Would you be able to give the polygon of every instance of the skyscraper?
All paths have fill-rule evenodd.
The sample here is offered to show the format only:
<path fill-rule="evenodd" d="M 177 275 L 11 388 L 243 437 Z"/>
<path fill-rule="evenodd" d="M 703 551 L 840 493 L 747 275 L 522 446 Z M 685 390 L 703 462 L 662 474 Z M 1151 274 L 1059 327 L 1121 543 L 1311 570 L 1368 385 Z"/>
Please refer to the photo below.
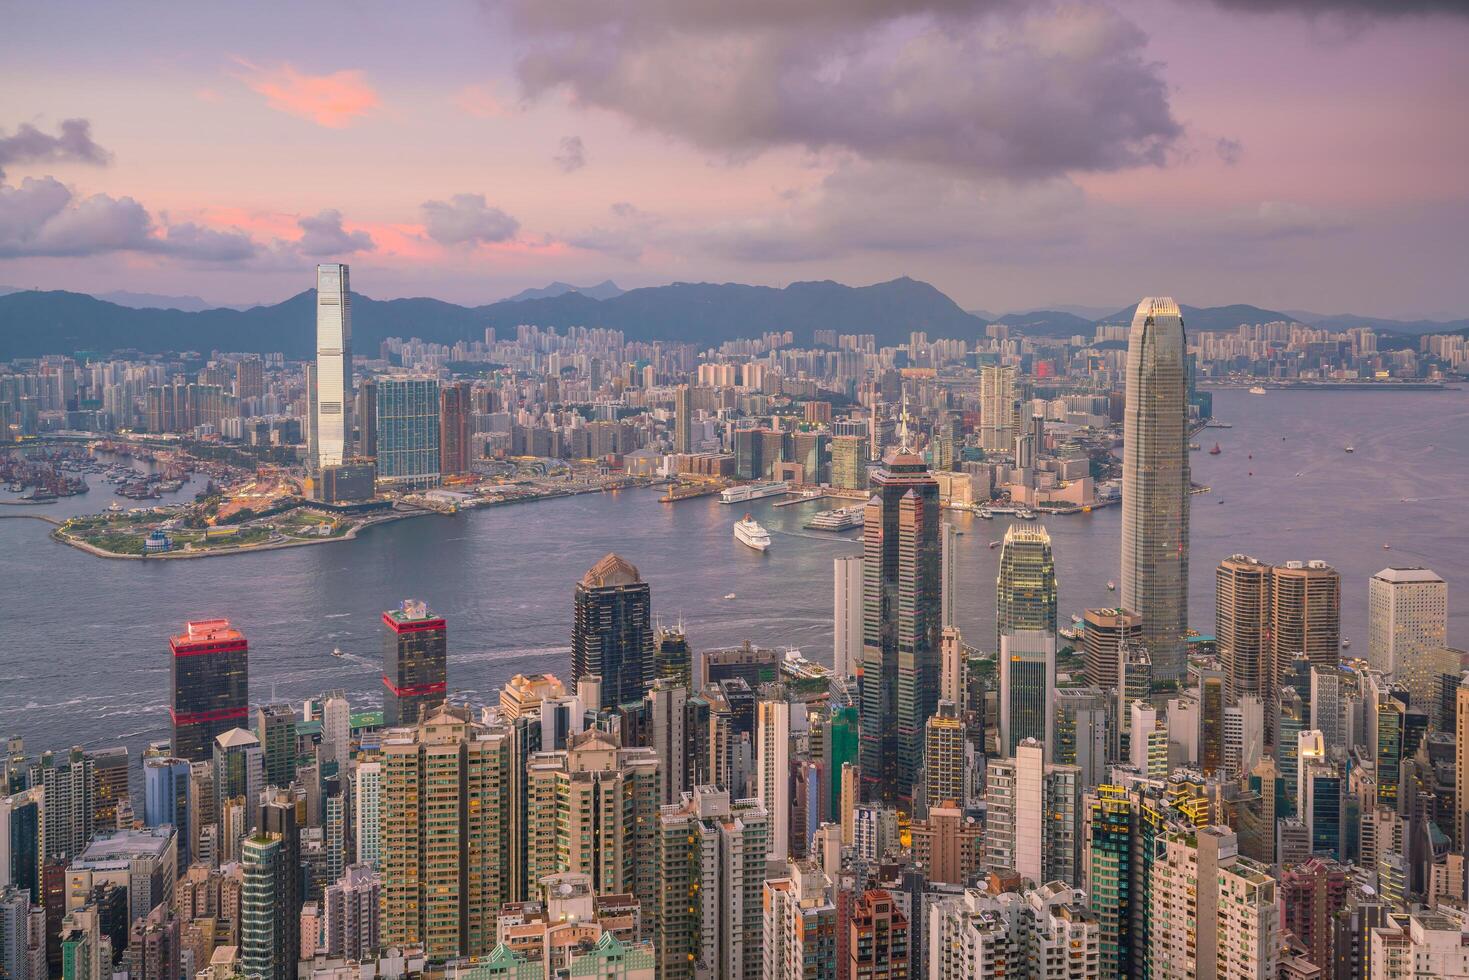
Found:
<path fill-rule="evenodd" d="M 874 797 L 889 801 L 910 795 L 921 764 L 924 723 L 937 706 L 940 666 L 941 599 L 940 510 L 937 485 L 921 458 L 902 448 L 889 455 L 873 480 L 873 494 L 866 506 L 864 532 L 863 613 L 863 665 L 860 683 L 863 781 L 870 783 Z"/>
<path fill-rule="evenodd" d="M 834 670 L 842 676 L 855 676 L 860 670 L 862 661 L 863 585 L 863 556 L 839 556 L 834 559 Z"/>
<path fill-rule="evenodd" d="M 957 575 L 958 529 L 953 523 L 944 523 L 942 530 L 941 558 L 942 562 L 941 579 L 942 588 L 941 625 L 946 628 L 956 626 L 955 613 Z"/>
<path fill-rule="evenodd" d="M 416 724 L 445 701 L 447 690 L 447 630 L 445 620 L 430 611 L 423 601 L 405 599 L 398 609 L 383 612 L 382 619 L 385 627 L 383 641 L 384 726 L 389 727 Z"/>
<path fill-rule="evenodd" d="M 1129 337 L 1123 457 L 1123 505 L 1121 558 L 1122 606 L 1141 614 L 1143 639 L 1151 654 L 1156 680 L 1179 681 L 1185 674 L 1188 614 L 1189 462 L 1185 363 L 1186 347 L 1184 325 L 1178 304 L 1169 297 L 1150 297 L 1139 303 Z"/>
<path fill-rule="evenodd" d="M 439 380 L 431 377 L 409 376 L 387 376 L 376 379 L 376 437 L 378 481 L 398 487 L 411 489 L 437 486 L 441 477 Z"/>
<path fill-rule="evenodd" d="M 295 965 L 280 962 L 281 933 L 283 929 L 283 896 L 279 894 L 285 861 L 280 837 L 262 832 L 251 835 L 243 844 L 242 861 L 244 882 L 242 890 L 240 968 L 242 975 L 267 980 L 282 980 L 294 971 Z"/>
<path fill-rule="evenodd" d="M 1046 757 L 1050 759 L 1053 748 L 1054 703 L 1056 672 L 1056 638 L 1054 633 L 1038 630 L 1020 630 L 1004 633 L 1000 639 L 999 659 L 1000 687 L 1000 746 L 1002 755 L 1013 755 L 1017 746 L 1027 738 L 1034 739 L 1045 747 Z"/>
<path fill-rule="evenodd" d="M 311 425 L 316 469 L 343 463 L 350 452 L 353 431 L 351 413 L 352 384 L 351 311 L 348 266 L 343 264 L 322 264 L 317 266 L 317 338 Z"/>
<path fill-rule="evenodd" d="M 1024 631 L 1057 632 L 1057 585 L 1050 536 L 1040 524 L 1013 524 L 1006 531 L 1001 552 L 996 583 L 996 650 L 1006 633 Z"/>
<path fill-rule="evenodd" d="M 449 382 L 440 387 L 440 412 L 439 421 L 440 473 L 446 476 L 470 473 L 473 456 L 471 448 L 471 385 L 467 382 Z"/>
<path fill-rule="evenodd" d="M 1273 672 L 1270 641 L 1270 566 L 1249 556 L 1238 554 L 1222 560 L 1216 570 L 1216 649 L 1224 676 L 1227 697 L 1230 703 L 1236 703 L 1241 694 L 1252 694 L 1268 700 Z"/>
<path fill-rule="evenodd" d="M 1400 679 L 1407 677 L 1415 657 L 1430 650 L 1444 646 L 1447 614 L 1446 583 L 1439 575 L 1425 568 L 1388 567 L 1374 575 L 1369 584 L 1368 660 L 1373 668 Z"/>
<path fill-rule="evenodd" d="M 381 746 L 381 929 L 384 945 L 421 945 L 432 959 L 486 954 L 495 945 L 495 918 L 501 903 L 508 899 L 510 850 L 508 796 L 511 748 L 508 730 L 469 722 L 467 712 L 441 705 L 414 728 L 385 730 Z"/>
<path fill-rule="evenodd" d="M 655 674 L 650 586 L 642 580 L 637 568 L 616 554 L 609 554 L 591 567 L 575 587 L 572 645 L 572 685 L 588 674 L 602 677 L 600 705 L 586 705 L 588 710 L 610 708 L 641 701 Z"/>
<path fill-rule="evenodd" d="M 1312 665 L 1333 666 L 1339 662 L 1340 632 L 1340 574 L 1324 561 L 1290 561 L 1272 569 L 1272 640 L 1276 690 L 1290 682 L 1285 676 L 1293 657 L 1304 654 Z"/>
<path fill-rule="evenodd" d="M 1007 452 L 1012 450 L 1015 433 L 1015 418 L 1017 405 L 1015 368 L 1010 366 L 986 365 L 981 369 L 980 382 L 980 448 L 988 452 Z"/>
<path fill-rule="evenodd" d="M 1089 684 L 1105 689 L 1117 688 L 1120 674 L 1121 651 L 1129 645 L 1135 645 L 1140 641 L 1142 627 L 1141 616 L 1121 608 L 1105 609 L 1087 609 L 1083 615 L 1083 645 L 1084 673 Z"/>
<path fill-rule="evenodd" d="M 674 395 L 675 407 L 673 433 L 673 452 L 685 454 L 692 452 L 692 409 L 690 388 L 687 384 L 676 387 Z"/>
<path fill-rule="evenodd" d="M 762 803 L 770 819 L 769 849 L 768 860 L 778 862 L 787 860 L 790 853 L 791 794 L 790 744 L 792 706 L 783 690 L 775 689 L 772 696 L 764 698 L 757 703 L 756 736 L 756 796 Z"/>
<path fill-rule="evenodd" d="M 170 711 L 173 728 L 173 749 L 176 756 L 192 761 L 209 761 L 212 757 L 214 737 L 248 721 L 248 650 L 246 638 L 225 619 L 189 621 L 184 632 L 171 638 L 172 701 Z"/>

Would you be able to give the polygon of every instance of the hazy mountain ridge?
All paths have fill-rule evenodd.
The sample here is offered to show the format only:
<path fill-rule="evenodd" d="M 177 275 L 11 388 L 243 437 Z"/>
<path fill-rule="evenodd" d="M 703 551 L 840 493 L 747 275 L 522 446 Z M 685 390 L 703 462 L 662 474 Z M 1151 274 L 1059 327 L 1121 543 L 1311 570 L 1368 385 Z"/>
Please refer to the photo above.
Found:
<path fill-rule="evenodd" d="M 707 346 L 771 331 L 792 331 L 798 343 L 811 344 L 815 329 L 874 334 L 882 345 L 904 344 L 913 330 L 935 337 L 975 338 L 989 321 L 1007 323 L 1022 333 L 1051 337 L 1092 336 L 1097 322 L 1130 323 L 1131 307 L 1095 321 L 1060 310 L 1041 310 L 990 317 L 967 312 L 930 284 L 906 277 L 857 288 L 830 281 L 797 282 L 783 288 L 729 283 L 680 283 L 622 291 L 609 281 L 585 290 L 556 282 L 537 292 L 557 292 L 468 307 L 426 297 L 379 300 L 353 293 L 354 345 L 363 356 L 375 356 L 380 342 L 388 336 L 411 337 L 442 343 L 482 339 L 486 326 L 505 332 L 522 323 L 563 329 L 572 325 L 621 329 L 630 339 L 685 341 Z M 79 351 L 108 352 L 117 349 L 282 352 L 291 357 L 308 357 L 313 344 L 314 294 L 310 289 L 279 303 L 242 309 L 217 308 L 194 311 L 127 306 L 75 292 L 19 290 L 0 295 L 0 360 Z M 1301 319 L 1278 311 L 1238 304 L 1211 308 L 1182 307 L 1189 330 L 1231 330 L 1240 324 Z M 1469 322 L 1396 321 L 1343 315 L 1329 318 L 1335 330 L 1359 324 L 1409 335 L 1429 331 L 1469 331 Z M 135 299 L 193 299 L 130 293 Z M 600 300 L 588 291 L 618 291 Z"/>

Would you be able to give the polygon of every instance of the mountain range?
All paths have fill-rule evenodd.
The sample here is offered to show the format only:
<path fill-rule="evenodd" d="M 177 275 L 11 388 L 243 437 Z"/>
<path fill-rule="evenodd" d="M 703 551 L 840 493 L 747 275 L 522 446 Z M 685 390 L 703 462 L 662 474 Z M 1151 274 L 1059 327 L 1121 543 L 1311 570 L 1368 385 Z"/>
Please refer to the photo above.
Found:
<path fill-rule="evenodd" d="M 387 336 L 415 337 L 441 343 L 481 339 L 489 326 L 504 335 L 518 325 L 606 327 L 623 331 L 629 339 L 689 341 L 704 346 L 772 331 L 792 331 L 798 343 L 811 344 L 815 329 L 874 334 L 881 345 L 903 344 L 914 330 L 935 337 L 975 337 L 990 322 L 1005 322 L 1023 333 L 1056 337 L 1091 336 L 1097 323 L 1130 323 L 1131 308 L 1093 319 L 1063 310 L 1043 310 L 992 317 L 968 313 L 932 285 L 906 277 L 857 288 L 830 281 L 798 282 L 782 288 L 738 284 L 680 283 L 623 291 L 610 281 L 586 288 L 557 283 L 484 306 L 466 307 L 429 298 L 378 300 L 353 293 L 354 347 L 370 358 Z M 108 352 L 118 349 L 281 352 L 294 359 L 309 356 L 313 343 L 314 293 L 308 290 L 277 304 L 238 309 L 138 308 L 74 292 L 23 290 L 0 295 L 0 360 L 81 351 Z M 1239 324 L 1304 319 L 1244 304 L 1209 308 L 1183 307 L 1185 321 L 1192 330 L 1226 330 Z M 1337 327 L 1363 325 L 1404 334 L 1469 330 L 1469 320 L 1440 323 L 1339 316 L 1322 319 Z M 196 297 L 156 297 L 162 301 L 188 301 Z M 150 294 L 127 294 L 128 299 L 150 298 Z"/>

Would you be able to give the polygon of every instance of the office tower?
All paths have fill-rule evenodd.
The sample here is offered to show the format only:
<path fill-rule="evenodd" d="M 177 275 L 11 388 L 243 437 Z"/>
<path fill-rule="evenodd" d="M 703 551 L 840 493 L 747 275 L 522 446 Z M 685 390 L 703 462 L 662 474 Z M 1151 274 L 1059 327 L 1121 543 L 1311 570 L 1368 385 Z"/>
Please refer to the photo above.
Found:
<path fill-rule="evenodd" d="M 834 489 L 865 489 L 867 484 L 865 469 L 867 456 L 862 437 L 854 435 L 834 435 L 830 443 L 831 463 L 831 483 Z"/>
<path fill-rule="evenodd" d="M 858 761 L 860 738 L 860 723 L 857 708 L 849 706 L 839 706 L 832 709 L 825 725 L 825 739 L 822 748 L 822 763 L 827 773 L 828 783 L 825 793 L 828 809 L 824 819 L 840 823 L 842 818 L 843 784 L 843 770 L 849 765 L 855 769 Z"/>
<path fill-rule="evenodd" d="M 1151 659 L 1146 648 L 1124 644 L 1118 648 L 1118 676 L 1114 690 L 1116 727 L 1117 731 L 1112 748 L 1114 758 L 1121 760 L 1128 758 L 1130 752 L 1131 706 L 1136 701 L 1150 701 L 1153 682 L 1153 676 Z"/>
<path fill-rule="evenodd" d="M 1377 700 L 1375 714 L 1376 724 L 1366 733 L 1372 741 L 1376 766 L 1376 791 L 1378 804 L 1396 809 L 1398 804 L 1402 761 L 1408 754 L 1404 747 L 1406 706 L 1390 693 L 1380 693 Z"/>
<path fill-rule="evenodd" d="M 845 976 L 857 980 L 905 980 L 909 975 L 909 919 L 890 892 L 883 889 L 866 889 L 855 902 L 848 923 L 848 962 Z"/>
<path fill-rule="evenodd" d="M 242 893 L 240 962 L 242 975 L 270 980 L 283 980 L 295 974 L 297 950 L 288 949 L 282 939 L 287 920 L 298 913 L 285 907 L 283 883 L 296 869 L 288 869 L 281 836 L 258 831 L 243 841 L 241 860 L 244 877 Z"/>
<path fill-rule="evenodd" d="M 1377 572 L 1369 582 L 1368 661 L 1373 668 L 1387 675 L 1401 679 L 1408 676 L 1417 655 L 1445 646 L 1447 603 L 1447 587 L 1443 579 L 1429 569 L 1390 567 Z"/>
<path fill-rule="evenodd" d="M 1014 871 L 1016 862 L 1015 848 L 1017 809 L 1017 761 L 1014 757 L 989 759 L 986 764 L 986 777 L 984 782 L 986 811 L 984 867 L 991 871 Z"/>
<path fill-rule="evenodd" d="M 692 770 L 697 763 L 697 757 L 690 751 L 688 689 L 684 686 L 659 677 L 647 693 L 644 705 L 650 736 L 645 744 L 652 746 L 658 762 L 659 801 L 661 805 L 672 805 L 680 799 L 683 792 L 691 788 Z M 565 741 L 560 745 L 552 745 L 547 748 L 563 748 Z"/>
<path fill-rule="evenodd" d="M 255 712 L 255 733 L 264 753 L 265 778 L 268 785 L 283 787 L 289 786 L 296 776 L 296 718 L 294 710 L 289 703 L 277 703 L 258 707 Z"/>
<path fill-rule="evenodd" d="M 692 410 L 690 388 L 685 384 L 677 387 L 674 393 L 673 449 L 675 453 L 686 454 L 692 452 Z"/>
<path fill-rule="evenodd" d="M 980 380 L 980 448 L 987 452 L 1008 452 L 1012 450 L 1015 431 L 1015 417 L 1017 405 L 1015 367 L 985 364 L 981 369 Z"/>
<path fill-rule="evenodd" d="M 44 831 L 44 787 L 36 787 L 9 795 L 0 795 L 0 891 L 11 885 L 24 890 L 35 905 L 42 903 L 42 869 L 45 850 Z"/>
<path fill-rule="evenodd" d="M 1090 911 L 1098 923 L 1098 976 L 1111 980 L 1138 975 L 1147 950 L 1133 946 L 1131 928 L 1134 919 L 1145 920 L 1146 893 L 1133 887 L 1135 864 L 1141 863 L 1141 849 L 1133 847 L 1137 820 L 1133 803 L 1125 790 L 1114 786 L 1103 786 L 1087 798 L 1084 859 L 1085 887 Z"/>
<path fill-rule="evenodd" d="M 1274 725 L 1276 753 L 1282 776 L 1286 781 L 1290 806 L 1284 811 L 1286 816 L 1298 812 L 1294 807 L 1299 804 L 1298 780 L 1303 760 L 1301 754 L 1303 746 L 1320 744 L 1320 733 L 1311 729 L 1305 703 L 1293 687 L 1286 687 L 1280 691 L 1276 706 L 1276 720 Z"/>
<path fill-rule="evenodd" d="M 940 690 L 940 700 L 952 702 L 961 716 L 967 706 L 966 677 L 966 651 L 960 631 L 956 626 L 944 627 L 941 636 Z"/>
<path fill-rule="evenodd" d="M 377 431 L 376 413 L 377 403 L 376 380 L 367 378 L 359 385 L 355 399 L 354 419 L 356 426 L 356 453 L 362 457 L 375 458 L 377 453 Z"/>
<path fill-rule="evenodd" d="M 1054 696 L 1051 756 L 1055 763 L 1078 766 L 1083 786 L 1088 789 L 1099 785 L 1105 776 L 1107 763 L 1108 729 L 1107 692 L 1095 687 L 1059 688 Z"/>
<path fill-rule="evenodd" d="M 853 835 L 853 853 L 860 860 L 870 865 L 876 865 L 888 859 L 890 851 L 900 844 L 898 811 L 878 803 L 858 803 L 852 809 Z"/>
<path fill-rule="evenodd" d="M 1273 676 L 1272 649 L 1270 643 L 1271 566 L 1248 556 L 1238 554 L 1222 560 L 1216 570 L 1216 650 L 1224 676 L 1229 703 L 1236 703 L 1241 694 L 1253 694 L 1264 699 L 1270 696 L 1270 682 Z"/>
<path fill-rule="evenodd" d="M 769 820 L 768 861 L 785 862 L 790 855 L 791 785 L 790 762 L 791 704 L 782 690 L 774 697 L 760 700 L 757 705 L 756 736 L 756 796 L 765 808 Z"/>
<path fill-rule="evenodd" d="M 1324 561 L 1314 560 L 1306 562 L 1292 561 L 1273 567 L 1271 577 L 1271 637 L 1275 676 L 1273 687 L 1275 692 L 1293 681 L 1286 676 L 1294 658 L 1304 654 L 1311 665 L 1330 667 L 1338 664 L 1340 651 L 1340 574 Z M 1308 695 L 1309 670 L 1307 666 L 1306 677 L 1297 686 L 1299 694 Z"/>
<path fill-rule="evenodd" d="M 59 759 L 53 752 L 44 752 L 41 758 L 38 783 L 44 791 L 44 851 L 46 859 L 59 858 L 68 860 L 80 853 L 92 836 L 94 828 L 94 773 L 92 760 L 81 748 L 75 747 Z"/>
<path fill-rule="evenodd" d="M 178 835 L 178 849 L 179 867 L 186 868 L 192 863 L 192 844 L 194 840 L 194 829 L 191 825 L 190 789 L 191 785 L 189 761 L 162 755 L 151 755 L 142 761 L 142 827 L 172 827 Z"/>
<path fill-rule="evenodd" d="M 901 449 L 890 454 L 874 478 L 873 495 L 866 507 L 864 530 L 863 613 L 863 667 L 859 685 L 862 727 L 862 773 L 874 799 L 893 800 L 909 796 L 921 765 L 923 724 L 935 709 L 938 700 L 941 615 L 940 509 L 937 486 L 920 457 Z"/>
<path fill-rule="evenodd" d="M 1263 753 L 1265 742 L 1264 708 L 1259 699 L 1252 695 L 1243 695 L 1238 705 L 1227 705 L 1224 711 L 1224 770 L 1227 778 L 1233 780 L 1251 772 Z"/>
<path fill-rule="evenodd" d="M 128 749 L 122 746 L 89 751 L 92 762 L 94 775 L 94 787 L 93 798 L 95 827 L 108 830 L 117 828 L 120 803 L 130 812 Z"/>
<path fill-rule="evenodd" d="M 1028 736 L 1014 747 L 1014 804 L 1012 822 L 1014 840 L 1012 869 L 1022 877 L 1036 883 L 1048 880 L 1044 874 L 1045 830 L 1049 815 L 1045 803 L 1045 750 L 1043 744 Z"/>
<path fill-rule="evenodd" d="M 1156 681 L 1175 681 L 1184 678 L 1188 616 L 1189 467 L 1185 367 L 1185 331 L 1179 307 L 1171 297 L 1145 298 L 1137 308 L 1129 337 L 1124 425 L 1121 605 L 1142 615 L 1143 641 L 1151 653 Z"/>
<path fill-rule="evenodd" d="M 1164 835 L 1151 873 L 1149 912 L 1151 927 L 1147 956 L 1150 976 L 1159 980 L 1182 980 L 1189 977 L 1218 977 L 1233 980 L 1273 980 L 1277 976 L 1278 944 L 1278 911 L 1276 907 L 1276 884 L 1263 867 L 1237 854 L 1237 837 L 1228 827 L 1210 826 L 1190 832 L 1174 831 Z"/>
<path fill-rule="evenodd" d="M 469 382 L 446 382 L 440 386 L 439 429 L 440 464 L 439 471 L 443 476 L 460 475 L 470 472 L 473 459 L 471 440 L 471 387 Z"/>
<path fill-rule="evenodd" d="M 245 636 L 225 619 L 186 622 L 185 632 L 171 638 L 172 701 L 170 711 L 173 728 L 173 753 L 192 762 L 211 760 L 215 736 L 246 722 L 248 715 L 248 648 Z"/>
<path fill-rule="evenodd" d="M 445 702 L 447 687 L 447 631 L 445 619 L 431 612 L 423 601 L 406 599 L 398 609 L 386 611 L 381 615 L 385 628 L 383 637 L 384 727 L 412 726 Z"/>
<path fill-rule="evenodd" d="M 574 685 L 585 675 L 597 675 L 602 679 L 599 704 L 586 706 L 587 710 L 609 709 L 641 701 L 654 676 L 654 660 L 650 586 L 642 579 L 636 567 L 616 554 L 609 554 L 592 566 L 575 587 L 572 645 L 572 681 Z"/>
<path fill-rule="evenodd" d="M 1206 777 L 1222 769 L 1224 749 L 1224 711 L 1226 703 L 1227 679 L 1220 670 L 1200 670 L 1198 691 L 1199 705 L 1199 748 L 1198 757 L 1199 767 Z"/>
<path fill-rule="evenodd" d="M 692 670 L 693 652 L 688 642 L 686 634 L 680 629 L 660 629 L 656 635 L 654 675 L 656 679 L 663 679 L 687 688 L 692 685 Z"/>
<path fill-rule="evenodd" d="M 508 795 L 511 749 L 508 729 L 471 723 L 467 712 L 441 705 L 415 727 L 384 731 L 381 741 L 381 930 L 383 945 L 423 945 L 426 955 L 435 959 L 486 954 L 495 944 L 495 917 L 501 903 L 509 899 L 510 852 Z"/>
<path fill-rule="evenodd" d="M 863 646 L 863 555 L 834 557 L 834 670 L 844 677 L 855 677 L 861 669 Z"/>
<path fill-rule="evenodd" d="M 1091 980 L 1099 976 L 1100 936 L 1097 919 L 1086 909 L 1084 893 L 1054 882 L 1021 891 L 992 894 L 979 888 L 966 888 L 962 894 L 938 900 L 928 911 L 927 976 L 930 980 L 967 980 L 979 977 L 1005 977 L 1014 980 Z"/>
<path fill-rule="evenodd" d="M 1309 836 L 1311 854 L 1326 855 L 1338 860 L 1343 858 L 1343 808 L 1346 779 L 1339 766 L 1319 755 L 1300 760 L 1299 786 L 1299 811 L 1306 825 Z"/>
<path fill-rule="evenodd" d="M 338 956 L 360 962 L 368 961 L 380 947 L 379 910 L 381 884 L 377 873 L 369 866 L 359 864 L 348 867 L 342 877 L 326 889 L 323 896 L 324 950 L 328 956 Z"/>
<path fill-rule="evenodd" d="M 354 800 L 356 863 L 377 869 L 379 865 L 381 850 L 380 824 L 381 814 L 382 763 L 375 759 L 359 763 L 355 770 L 353 786 Z"/>
<path fill-rule="evenodd" d="M 1338 665 L 1327 667 L 1313 665 L 1311 671 L 1309 716 L 1313 727 L 1321 731 L 1327 744 L 1355 745 L 1360 728 L 1358 718 L 1355 676 L 1354 672 Z"/>
<path fill-rule="evenodd" d="M 440 481 L 440 397 L 438 380 L 431 377 L 409 376 L 385 376 L 375 379 L 376 401 L 375 417 L 377 481 L 398 489 L 419 489 L 437 486 Z"/>
<path fill-rule="evenodd" d="M 589 875 L 599 894 L 633 894 L 645 908 L 656 908 L 656 819 L 660 804 L 657 754 L 650 748 L 619 748 L 614 737 L 594 728 L 572 737 L 567 750 L 533 753 L 527 767 L 527 881 L 538 881 L 548 875 L 566 872 Z"/>
<path fill-rule="evenodd" d="M 1146 702 L 1137 699 L 1129 705 L 1130 722 L 1129 763 L 1138 773 L 1151 778 L 1163 778 L 1167 773 L 1167 727 L 1159 727 L 1156 710 Z"/>
<path fill-rule="evenodd" d="M 787 862 L 783 874 L 764 881 L 761 980 L 836 980 L 837 911 L 831 879 L 821 869 Z"/>
<path fill-rule="evenodd" d="M 996 649 L 1005 634 L 1023 631 L 1034 631 L 1055 634 L 1057 627 L 1057 585 L 1050 537 L 1043 526 L 1036 524 L 1012 524 L 1006 532 L 1002 546 L 996 583 Z"/>
<path fill-rule="evenodd" d="M 1003 754 L 1013 754 L 1017 746 L 1027 738 L 1037 739 L 1050 753 L 1053 742 L 1054 704 L 1056 669 L 1056 641 L 1054 633 L 1032 630 L 1004 633 L 1000 638 L 999 662 L 1000 702 L 1000 746 Z"/>
<path fill-rule="evenodd" d="M 968 769 L 964 728 L 955 705 L 948 701 L 939 701 L 937 712 L 926 721 L 924 765 L 927 809 L 931 809 L 948 804 L 962 807 L 968 804 Z"/>
<path fill-rule="evenodd" d="M 762 969 L 763 893 L 768 849 L 766 812 L 757 800 L 731 801 L 729 791 L 705 784 L 684 795 L 679 805 L 663 808 L 657 817 L 657 894 L 654 947 L 659 958 L 657 975 L 664 980 L 687 980 L 696 976 L 759 978 Z"/>
<path fill-rule="evenodd" d="M 345 462 L 350 453 L 352 434 L 352 346 L 351 307 L 348 266 L 341 264 L 322 264 L 317 266 L 317 332 L 311 419 L 312 443 L 315 452 L 314 463 L 317 470 Z"/>
<path fill-rule="evenodd" d="M 1140 615 L 1121 608 L 1085 610 L 1083 617 L 1083 652 L 1085 677 L 1089 684 L 1107 690 L 1118 686 L 1120 650 L 1124 645 L 1141 642 L 1142 622 Z"/>
<path fill-rule="evenodd" d="M 943 628 L 955 627 L 955 590 L 957 586 L 957 543 L 958 529 L 951 523 L 944 523 L 942 527 L 941 540 L 941 624 Z"/>

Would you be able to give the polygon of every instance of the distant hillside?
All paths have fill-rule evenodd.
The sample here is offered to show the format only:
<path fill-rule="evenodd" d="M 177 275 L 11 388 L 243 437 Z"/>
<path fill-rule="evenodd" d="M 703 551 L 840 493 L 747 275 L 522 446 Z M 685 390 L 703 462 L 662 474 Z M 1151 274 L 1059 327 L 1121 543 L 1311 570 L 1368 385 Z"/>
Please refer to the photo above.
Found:
<path fill-rule="evenodd" d="M 1469 318 L 1446 321 L 1422 320 L 1402 320 L 1346 314 L 1327 315 L 1311 313 L 1307 311 L 1293 311 L 1296 319 L 1313 326 L 1339 331 L 1364 326 L 1377 330 L 1413 335 L 1461 332 L 1469 328 Z"/>
<path fill-rule="evenodd" d="M 530 299 L 552 298 L 573 292 L 598 300 L 610 299 L 622 294 L 623 290 L 610 280 L 606 280 L 594 286 L 577 286 L 558 281 L 553 282 L 544 287 L 527 289 L 505 298 L 504 302 L 517 302 Z"/>
<path fill-rule="evenodd" d="M 1014 327 L 1025 335 L 1064 338 L 1080 335 L 1089 338 L 1094 334 L 1095 322 L 1067 312 L 1048 310 L 1040 310 L 1023 313 L 1007 313 L 996 321 Z"/>
<path fill-rule="evenodd" d="M 1294 321 L 1293 317 L 1281 312 L 1269 310 L 1245 304 L 1234 304 L 1220 307 L 1202 308 L 1180 305 L 1187 331 L 1222 331 L 1233 330 L 1241 324 L 1259 324 L 1281 321 Z M 1122 324 L 1131 324 L 1136 308 L 1130 307 L 1110 316 L 1099 319 L 1097 323 Z"/>
<path fill-rule="evenodd" d="M 883 345 L 905 342 L 910 331 L 925 331 L 936 337 L 974 337 L 984 325 L 931 285 L 906 278 L 855 288 L 828 281 L 796 283 L 782 289 L 734 284 L 681 283 L 633 290 L 601 301 L 578 292 L 469 308 L 426 298 L 380 301 L 353 294 L 354 347 L 372 354 L 386 336 L 412 336 L 443 343 L 480 338 L 488 325 L 504 330 L 526 323 L 563 328 L 574 325 L 620 329 L 632 339 L 683 340 L 706 345 L 774 330 L 791 330 L 806 344 L 816 329 L 874 333 Z M 313 291 L 306 291 L 283 302 L 242 311 L 218 309 L 195 312 L 160 309 L 133 309 L 68 291 L 23 291 L 0 297 L 0 359 L 87 350 L 106 352 L 114 349 L 283 352 L 292 357 L 305 357 L 312 348 L 314 317 Z"/>

